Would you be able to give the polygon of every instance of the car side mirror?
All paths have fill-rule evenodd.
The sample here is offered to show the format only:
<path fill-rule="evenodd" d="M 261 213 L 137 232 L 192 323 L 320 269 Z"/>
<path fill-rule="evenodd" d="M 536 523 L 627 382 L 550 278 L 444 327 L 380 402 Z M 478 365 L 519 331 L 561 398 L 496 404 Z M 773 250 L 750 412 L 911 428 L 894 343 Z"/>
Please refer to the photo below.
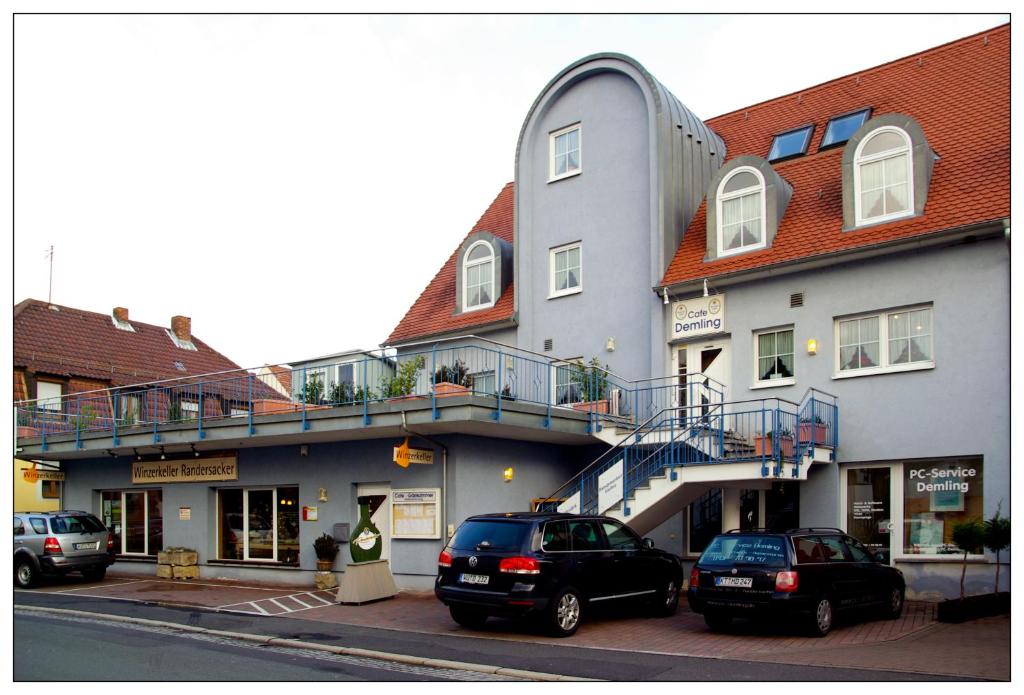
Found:
<path fill-rule="evenodd" d="M 653 540 L 649 538 L 644 538 L 643 540 L 643 544 L 644 548 L 649 549 L 654 549 L 655 545 Z"/>

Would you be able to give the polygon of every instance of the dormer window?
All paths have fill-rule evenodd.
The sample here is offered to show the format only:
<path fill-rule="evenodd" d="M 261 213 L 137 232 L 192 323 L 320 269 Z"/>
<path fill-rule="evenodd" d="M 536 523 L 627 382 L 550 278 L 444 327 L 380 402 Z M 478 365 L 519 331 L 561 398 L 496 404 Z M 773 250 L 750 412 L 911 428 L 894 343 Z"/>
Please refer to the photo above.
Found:
<path fill-rule="evenodd" d="M 910 138 L 900 128 L 886 127 L 875 131 L 861 141 L 854 158 L 856 219 L 858 225 L 889 220 L 911 214 L 914 208 L 913 199 L 911 148 Z"/>
<path fill-rule="evenodd" d="M 464 256 L 463 269 L 463 311 L 468 311 L 486 308 L 493 306 L 495 302 L 494 279 L 494 251 L 490 244 L 485 241 L 478 241 L 472 245 Z"/>
<path fill-rule="evenodd" d="M 717 196 L 718 238 L 719 257 L 727 255 L 762 248 L 766 246 L 764 230 L 765 208 L 764 182 L 757 170 L 750 167 L 743 167 L 735 170 L 721 182 Z"/>
<path fill-rule="evenodd" d="M 579 123 L 554 132 L 550 134 L 550 159 L 549 182 L 578 174 L 581 170 L 581 127 Z"/>

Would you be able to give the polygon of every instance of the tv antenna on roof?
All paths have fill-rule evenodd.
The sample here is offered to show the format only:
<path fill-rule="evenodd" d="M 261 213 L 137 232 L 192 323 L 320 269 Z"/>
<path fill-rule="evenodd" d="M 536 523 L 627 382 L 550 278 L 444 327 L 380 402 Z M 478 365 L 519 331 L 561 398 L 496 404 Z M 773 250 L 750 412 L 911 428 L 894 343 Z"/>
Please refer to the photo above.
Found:
<path fill-rule="evenodd" d="M 52 305 L 52 281 L 53 263 L 54 247 L 52 244 L 45 253 L 45 257 L 49 259 L 50 263 L 49 272 L 49 284 L 48 305 Z"/>

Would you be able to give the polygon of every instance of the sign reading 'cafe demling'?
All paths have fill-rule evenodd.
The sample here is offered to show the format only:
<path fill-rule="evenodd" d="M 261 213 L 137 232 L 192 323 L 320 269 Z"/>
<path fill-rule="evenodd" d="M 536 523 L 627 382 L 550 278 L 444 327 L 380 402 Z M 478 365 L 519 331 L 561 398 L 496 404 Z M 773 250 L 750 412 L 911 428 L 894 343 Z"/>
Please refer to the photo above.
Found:
<path fill-rule="evenodd" d="M 140 462 L 132 462 L 132 482 L 136 484 L 141 483 L 164 483 L 238 480 L 237 458 L 233 456 L 224 457 Z"/>

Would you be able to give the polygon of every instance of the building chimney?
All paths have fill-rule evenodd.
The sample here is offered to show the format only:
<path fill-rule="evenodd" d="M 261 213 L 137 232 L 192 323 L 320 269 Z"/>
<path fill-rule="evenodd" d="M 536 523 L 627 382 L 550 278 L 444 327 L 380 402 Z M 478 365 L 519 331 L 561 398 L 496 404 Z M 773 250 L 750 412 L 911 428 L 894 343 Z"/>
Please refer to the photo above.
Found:
<path fill-rule="evenodd" d="M 179 340 L 187 342 L 191 341 L 191 321 L 190 317 L 182 316 L 178 315 L 171 318 L 171 328 L 173 332 Z"/>
<path fill-rule="evenodd" d="M 125 323 L 129 323 L 129 309 L 122 307 L 115 307 L 113 310 L 113 316 L 118 322 Z"/>

